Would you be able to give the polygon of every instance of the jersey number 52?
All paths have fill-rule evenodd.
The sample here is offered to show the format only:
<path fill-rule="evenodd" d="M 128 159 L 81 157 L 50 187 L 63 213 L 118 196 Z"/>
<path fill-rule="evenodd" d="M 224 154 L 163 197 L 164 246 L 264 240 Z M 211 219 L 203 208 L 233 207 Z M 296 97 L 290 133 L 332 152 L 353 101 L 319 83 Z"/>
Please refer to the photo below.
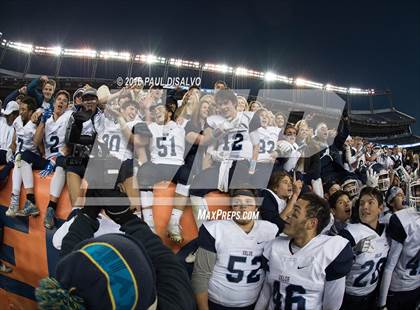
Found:
<path fill-rule="evenodd" d="M 228 267 L 227 267 L 230 273 L 225 276 L 229 282 L 238 283 L 242 281 L 244 277 L 244 271 L 240 269 L 235 269 L 235 263 L 246 263 L 248 258 L 244 256 L 233 256 L 233 255 L 229 257 Z M 251 263 L 253 265 L 258 265 L 258 267 L 249 273 L 246 278 L 246 283 L 257 283 L 260 279 L 260 275 L 256 273 L 261 269 L 262 260 L 262 256 L 257 256 L 252 258 Z"/>

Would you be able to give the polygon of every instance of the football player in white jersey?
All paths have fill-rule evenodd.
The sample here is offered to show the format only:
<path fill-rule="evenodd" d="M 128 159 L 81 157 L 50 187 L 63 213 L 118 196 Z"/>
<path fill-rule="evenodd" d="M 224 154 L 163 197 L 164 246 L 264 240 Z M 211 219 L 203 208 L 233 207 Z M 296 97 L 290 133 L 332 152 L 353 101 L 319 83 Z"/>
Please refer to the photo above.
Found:
<path fill-rule="evenodd" d="M 84 90 L 82 97 L 82 103 L 80 107 L 78 107 L 78 111 L 74 112 L 68 122 L 82 122 L 82 129 L 80 134 L 80 138 L 91 138 L 96 137 L 95 141 L 101 141 L 104 130 L 104 114 L 98 107 L 98 98 L 96 89 L 92 88 L 88 88 Z M 86 166 L 86 162 L 82 165 L 73 165 L 66 162 L 66 180 L 71 202 L 73 207 L 77 207 L 77 200 L 81 195 L 81 186 L 82 180 L 85 174 Z M 71 158 L 74 151 L 74 145 L 66 145 L 66 157 Z M 83 112 L 91 113 L 89 120 L 84 120 Z M 73 137 L 69 137 L 70 141 Z"/>
<path fill-rule="evenodd" d="M 145 123 L 141 123 L 134 126 L 134 137 L 137 154 L 141 166 L 138 172 L 138 182 L 140 189 L 140 195 L 144 220 L 153 231 L 154 224 L 152 208 L 153 204 L 153 185 L 162 181 L 172 181 L 176 184 L 179 177 L 178 170 L 184 163 L 185 139 L 185 129 L 180 125 L 173 121 L 175 110 L 173 104 L 157 103 L 150 107 L 154 115 L 155 121 L 145 126 Z M 144 153 L 144 147 L 150 152 L 150 160 L 145 156 L 139 153 Z M 136 147 L 141 145 L 140 150 Z"/>
<path fill-rule="evenodd" d="M 389 251 L 389 245 L 385 230 L 385 225 L 379 222 L 379 216 L 383 209 L 383 199 L 382 195 L 378 189 L 371 187 L 364 187 L 360 193 L 359 210 L 358 208 L 360 223 L 348 224 L 345 229 L 340 232 L 340 235 L 349 241 L 353 249 L 354 258 L 353 265 L 350 272 L 346 278 L 346 290 L 343 302 L 342 309 L 351 309 L 368 310 L 376 307 L 376 303 L 377 291 L 375 290 L 381 277 L 383 268 Z"/>
<path fill-rule="evenodd" d="M 199 246 L 196 256 L 192 278 L 192 284 L 196 297 L 198 309 L 253 309 L 264 281 L 263 260 L 262 254 L 265 244 L 276 237 L 278 229 L 275 225 L 263 220 L 255 220 L 250 216 L 257 212 L 256 191 L 248 189 L 232 189 L 231 194 L 231 209 L 235 214 L 231 220 L 218 220 L 205 222 L 200 228 L 198 240 Z"/>
<path fill-rule="evenodd" d="M 237 98 L 232 90 L 219 90 L 215 96 L 216 105 L 221 115 L 213 115 L 207 118 L 208 127 L 204 131 L 204 140 L 214 139 L 214 146 L 209 147 L 214 162 L 212 167 L 204 170 L 195 177 L 190 188 L 190 197 L 197 226 L 200 227 L 202 222 L 198 217 L 199 210 L 208 210 L 207 204 L 204 198 L 206 194 L 212 191 L 219 190 L 226 193 L 228 189 L 237 188 L 240 184 L 249 183 L 249 171 L 253 148 L 249 133 L 261 127 L 259 117 L 250 112 L 237 112 L 236 108 L 237 104 Z"/>
<path fill-rule="evenodd" d="M 39 173 L 43 178 L 53 173 L 53 176 L 50 183 L 50 200 L 47 209 L 46 215 L 44 219 L 44 226 L 48 229 L 53 229 L 55 222 L 55 212 L 58 200 L 60 196 L 65 183 L 65 176 L 64 165 L 61 151 L 62 151 L 65 145 L 65 136 L 68 120 L 72 113 L 72 110 L 67 110 L 70 99 L 70 94 L 64 90 L 59 90 L 55 96 L 54 107 L 54 111 L 51 117 L 41 117 L 41 121 L 37 128 L 34 138 L 34 142 L 41 149 L 42 147 L 45 151 L 44 157 L 45 157 L 43 170 Z M 32 178 L 32 185 L 33 183 L 33 176 Z"/>
<path fill-rule="evenodd" d="M 275 150 L 280 134 L 280 128 L 271 126 L 269 126 L 269 110 L 263 108 L 254 113 L 260 117 L 261 127 L 251 133 L 250 135 L 253 146 L 253 154 L 250 166 L 250 174 L 254 175 L 253 180 L 255 180 L 255 184 L 256 188 L 266 188 L 272 171 L 275 158 L 272 156 Z"/>
<path fill-rule="evenodd" d="M 327 201 L 312 193 L 304 193 L 298 199 L 283 231 L 287 236 L 281 235 L 264 247 L 264 257 L 267 263 L 267 271 L 264 284 L 256 305 L 255 309 L 340 309 L 345 289 L 345 277 L 351 268 L 353 255 L 349 242 L 340 236 L 328 236 L 321 233 L 330 221 L 330 210 Z"/>
<path fill-rule="evenodd" d="M 125 100 L 118 109 L 113 106 L 107 106 L 105 110 L 105 124 L 104 133 L 102 137 L 103 141 L 107 145 L 109 153 L 112 157 L 117 158 L 121 163 L 119 174 L 117 178 L 117 184 L 121 184 L 130 199 L 132 207 L 139 207 L 140 205 L 137 181 L 134 176 L 133 145 L 133 137 L 132 132 L 134 125 L 140 122 L 137 116 L 138 103 L 131 100 Z"/>
<path fill-rule="evenodd" d="M 350 220 L 352 213 L 352 206 L 350 196 L 347 192 L 340 189 L 332 194 L 328 199 L 332 214 L 334 217 L 334 222 L 330 229 L 328 233 L 330 235 L 336 235 L 340 233 L 348 224 Z"/>
<path fill-rule="evenodd" d="M 13 137 L 14 131 L 13 124 L 14 120 L 18 117 L 19 113 L 19 107 L 18 103 L 14 101 L 10 101 L 5 109 L 1 110 L 0 117 L 0 164 L 5 166 L 0 170 L 0 190 L 7 182 L 10 171 L 14 168 L 13 157 L 13 153 L 10 147 L 13 141 Z"/>
<path fill-rule="evenodd" d="M 37 147 L 34 143 L 33 139 L 36 128 L 36 125 L 30 120 L 37 107 L 35 100 L 31 97 L 26 97 L 22 99 L 19 109 L 19 117 L 16 118 L 13 125 L 15 131 L 13 141 L 11 148 L 15 154 L 15 169 L 13 169 L 12 180 L 12 192 L 10 206 L 6 213 L 7 216 L 12 216 L 23 215 L 19 210 L 19 202 L 20 190 L 22 183 L 22 176 L 21 172 L 22 162 L 22 154 L 27 151 L 35 153 L 38 153 Z M 25 211 L 24 215 L 39 215 L 39 210 L 35 205 L 35 198 L 33 193 L 27 193 L 27 198 L 24 209 Z"/>
<path fill-rule="evenodd" d="M 420 180 L 414 180 L 410 186 L 410 207 L 397 211 L 391 216 L 388 227 L 388 232 L 391 238 L 391 247 L 385 267 L 381 285 L 378 306 L 382 309 L 399 310 L 403 309 L 411 310 L 418 309 L 420 298 Z"/>

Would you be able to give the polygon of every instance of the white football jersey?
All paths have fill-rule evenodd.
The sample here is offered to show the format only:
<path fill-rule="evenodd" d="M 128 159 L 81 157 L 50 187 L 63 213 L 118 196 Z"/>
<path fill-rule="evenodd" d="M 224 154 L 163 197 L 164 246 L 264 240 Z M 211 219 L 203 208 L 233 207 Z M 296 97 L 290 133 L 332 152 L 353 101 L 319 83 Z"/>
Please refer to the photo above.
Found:
<path fill-rule="evenodd" d="M 355 296 L 365 296 L 372 292 L 376 287 L 383 271 L 388 253 L 390 245 L 384 229 L 381 235 L 371 228 L 361 223 L 355 224 L 348 224 L 345 229 L 352 236 L 356 245 L 361 240 L 370 237 L 374 238 L 370 240 L 371 244 L 372 252 L 368 251 L 355 256 L 352 268 L 346 279 L 346 293 Z"/>
<path fill-rule="evenodd" d="M 8 125 L 5 117 L 0 117 L 0 150 L 8 150 L 13 140 L 14 129 L 13 126 Z"/>
<path fill-rule="evenodd" d="M 73 112 L 69 110 L 65 112 L 55 121 L 52 116 L 46 121 L 45 125 L 44 134 L 45 156 L 48 160 L 52 156 L 57 155 L 58 152 L 64 147 L 65 143 L 65 137 L 68 121 Z"/>
<path fill-rule="evenodd" d="M 32 121 L 28 121 L 24 126 L 22 121 L 21 116 L 18 116 L 13 123 L 13 127 L 15 131 L 16 135 L 16 154 L 21 153 L 27 150 L 32 152 L 38 154 L 37 146 L 34 144 L 34 136 L 36 129 L 36 125 Z"/>
<path fill-rule="evenodd" d="M 334 280 L 340 278 L 344 275 L 336 271 L 341 269 L 338 265 L 346 265 L 350 266 L 352 257 L 351 249 L 347 240 L 339 236 L 318 235 L 295 253 L 291 253 L 291 238 L 281 235 L 266 245 L 263 256 L 268 260 L 268 269 L 264 285 L 269 287 L 270 295 L 261 294 L 258 304 L 268 304 L 267 309 L 322 309 L 322 303 L 324 292 L 324 287 L 327 280 Z M 339 256 L 340 263 L 336 260 Z M 266 298 L 270 300 L 261 300 Z"/>
<path fill-rule="evenodd" d="M 120 124 L 116 121 L 105 118 L 105 125 L 104 134 L 102 135 L 102 139 L 107 146 L 112 156 L 121 160 L 122 161 L 133 158 L 133 149 L 132 145 L 129 145 L 129 141 L 121 129 Z M 134 125 L 140 121 L 134 120 L 136 121 L 129 122 L 125 125 L 130 129 L 130 133 Z"/>
<path fill-rule="evenodd" d="M 393 214 L 390 220 L 389 231 L 392 238 L 403 244 L 403 248 L 397 264 L 393 272 L 390 288 L 391 291 L 408 291 L 416 289 L 420 286 L 420 213 L 413 208 L 406 208 Z M 397 236 L 405 236 L 405 239 L 398 238 Z"/>
<path fill-rule="evenodd" d="M 149 148 L 150 148 L 151 161 L 155 164 L 184 165 L 185 137 L 185 129 L 173 121 L 170 121 L 164 125 L 159 125 L 156 123 L 152 123 L 147 126 L 152 134 L 151 140 Z"/>
<path fill-rule="evenodd" d="M 219 155 L 219 158 L 235 160 L 252 159 L 253 148 L 249 132 L 249 126 L 254 113 L 250 112 L 238 112 L 236 117 L 232 120 L 228 120 L 224 117 L 220 115 L 213 115 L 207 118 L 208 126 L 214 129 L 221 128 L 226 132 L 218 141 L 216 149 Z"/>
<path fill-rule="evenodd" d="M 257 162 L 271 162 L 271 152 L 275 151 L 280 132 L 280 128 L 271 126 L 266 128 L 261 127 L 249 134 L 253 145 L 259 144 L 259 152 Z"/>
<path fill-rule="evenodd" d="M 216 262 L 209 282 L 208 293 L 208 298 L 213 302 L 228 307 L 239 307 L 248 306 L 254 303 L 258 297 L 261 288 L 264 281 L 264 273 L 262 263 L 262 257 L 264 246 L 267 242 L 275 238 L 278 231 L 277 226 L 267 221 L 259 220 L 255 222 L 253 228 L 249 233 L 245 233 L 233 220 L 228 220 L 224 221 L 211 221 L 203 223 L 204 227 L 214 239 L 214 245 L 216 252 Z"/>

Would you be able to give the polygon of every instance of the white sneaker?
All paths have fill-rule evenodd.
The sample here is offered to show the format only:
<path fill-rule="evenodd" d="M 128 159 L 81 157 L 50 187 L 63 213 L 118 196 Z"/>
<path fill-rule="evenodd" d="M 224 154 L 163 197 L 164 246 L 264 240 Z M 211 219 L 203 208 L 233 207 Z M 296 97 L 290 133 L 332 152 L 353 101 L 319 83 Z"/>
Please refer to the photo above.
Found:
<path fill-rule="evenodd" d="M 19 212 L 19 196 L 17 195 L 12 194 L 11 197 L 11 201 L 8 209 L 6 212 L 6 216 L 13 217 L 17 216 Z"/>
<path fill-rule="evenodd" d="M 179 244 L 183 242 L 182 231 L 182 229 L 180 225 L 172 225 L 170 224 L 168 228 L 168 235 L 171 241 L 172 241 Z"/>

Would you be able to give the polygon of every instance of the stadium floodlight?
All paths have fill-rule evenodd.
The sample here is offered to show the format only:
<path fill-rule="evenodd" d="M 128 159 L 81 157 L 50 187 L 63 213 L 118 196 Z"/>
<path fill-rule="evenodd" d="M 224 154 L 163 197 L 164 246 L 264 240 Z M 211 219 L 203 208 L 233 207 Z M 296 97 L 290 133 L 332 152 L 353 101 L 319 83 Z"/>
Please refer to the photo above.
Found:
<path fill-rule="evenodd" d="M 33 50 L 34 53 L 36 54 L 43 55 L 47 55 L 60 56 L 63 50 L 60 46 L 47 47 L 39 46 L 35 46 Z"/>
<path fill-rule="evenodd" d="M 7 46 L 13 49 L 27 53 L 32 53 L 33 49 L 33 45 L 31 44 L 25 44 L 25 43 L 9 41 L 7 44 Z"/>
<path fill-rule="evenodd" d="M 96 50 L 86 49 L 64 49 L 63 54 L 63 55 L 67 56 L 80 57 L 85 57 L 94 58 L 98 55 L 97 54 Z"/>
<path fill-rule="evenodd" d="M 150 65 L 153 64 L 157 63 L 160 64 L 164 64 L 166 63 L 166 59 L 163 57 L 159 57 L 152 54 L 143 54 L 139 55 L 135 55 L 134 60 L 134 61 L 139 62 L 146 63 Z"/>
<path fill-rule="evenodd" d="M 146 57 L 146 63 L 151 64 L 155 63 L 156 61 L 157 63 L 157 58 L 156 56 L 152 54 L 148 54 Z"/>
<path fill-rule="evenodd" d="M 224 73 L 233 73 L 233 68 L 228 66 L 224 64 L 213 64 L 207 63 L 203 66 L 203 70 L 206 71 L 208 71 Z"/>
<path fill-rule="evenodd" d="M 123 52 L 107 51 L 101 51 L 99 55 L 99 57 L 105 59 L 105 60 L 110 59 L 122 60 L 126 61 L 130 60 L 131 56 L 131 54 L 127 52 Z"/>
<path fill-rule="evenodd" d="M 326 84 L 325 86 L 325 90 L 327 91 L 343 93 L 347 93 L 348 91 L 349 90 L 345 87 L 342 87 L 329 84 Z"/>
<path fill-rule="evenodd" d="M 49 50 L 49 51 L 52 55 L 59 56 L 61 55 L 62 51 L 62 47 L 60 46 L 53 46 L 55 47 L 51 47 Z"/>
<path fill-rule="evenodd" d="M 248 73 L 248 69 L 241 67 L 237 67 L 235 71 L 235 75 L 240 76 L 246 76 L 250 75 Z"/>
<path fill-rule="evenodd" d="M 264 79 L 269 82 L 274 81 L 277 79 L 277 75 L 275 73 L 271 72 L 266 72 L 264 75 Z"/>
<path fill-rule="evenodd" d="M 200 67 L 200 63 L 196 61 L 183 60 L 183 59 L 170 58 L 169 61 L 169 65 L 178 67 L 182 67 L 199 69 Z"/>
<path fill-rule="evenodd" d="M 325 86 L 321 83 L 319 83 L 307 80 L 300 78 L 296 78 L 295 80 L 295 84 L 296 86 L 305 87 L 320 89 L 323 89 L 324 87 Z"/>
<path fill-rule="evenodd" d="M 359 88 L 351 87 L 348 89 L 348 93 L 350 94 L 359 95 L 365 95 L 370 94 L 370 91 L 368 90 L 364 90 Z"/>
<path fill-rule="evenodd" d="M 218 71 L 222 73 L 227 73 L 233 71 L 232 68 L 231 68 L 224 64 L 220 65 L 216 65 L 216 71 Z"/>
<path fill-rule="evenodd" d="M 183 60 L 181 59 L 175 59 L 171 58 L 169 62 L 170 65 L 173 65 L 178 67 L 182 66 L 182 64 Z"/>

